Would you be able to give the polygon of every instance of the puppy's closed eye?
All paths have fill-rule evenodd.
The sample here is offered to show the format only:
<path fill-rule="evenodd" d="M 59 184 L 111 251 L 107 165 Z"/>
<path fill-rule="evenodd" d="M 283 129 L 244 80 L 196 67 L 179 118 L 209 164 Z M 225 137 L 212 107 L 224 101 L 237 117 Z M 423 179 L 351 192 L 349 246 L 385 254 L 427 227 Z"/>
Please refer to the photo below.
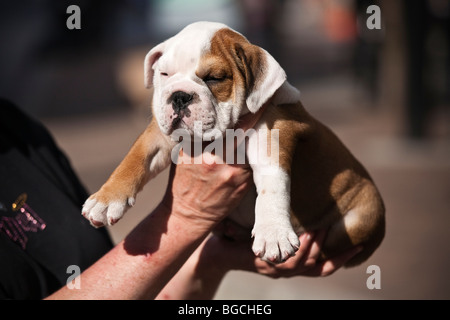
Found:
<path fill-rule="evenodd" d="M 217 75 L 213 74 L 208 74 L 207 76 L 203 78 L 203 81 L 208 85 L 213 85 L 222 82 L 227 79 L 227 77 L 226 75 L 218 74 Z"/>

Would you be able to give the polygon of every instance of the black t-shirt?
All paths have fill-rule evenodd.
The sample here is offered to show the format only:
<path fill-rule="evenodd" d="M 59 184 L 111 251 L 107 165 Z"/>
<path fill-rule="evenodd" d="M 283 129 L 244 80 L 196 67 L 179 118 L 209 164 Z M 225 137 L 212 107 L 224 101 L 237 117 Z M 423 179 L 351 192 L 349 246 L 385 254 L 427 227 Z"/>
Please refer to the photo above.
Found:
<path fill-rule="evenodd" d="M 68 270 L 69 266 L 78 266 L 81 272 L 112 248 L 112 243 L 105 229 L 94 229 L 81 214 L 81 207 L 88 195 L 74 173 L 66 157 L 58 148 L 50 135 L 42 125 L 28 117 L 11 103 L 0 99 L 0 299 L 41 299 L 65 285 L 73 273 L 73 269 Z"/>

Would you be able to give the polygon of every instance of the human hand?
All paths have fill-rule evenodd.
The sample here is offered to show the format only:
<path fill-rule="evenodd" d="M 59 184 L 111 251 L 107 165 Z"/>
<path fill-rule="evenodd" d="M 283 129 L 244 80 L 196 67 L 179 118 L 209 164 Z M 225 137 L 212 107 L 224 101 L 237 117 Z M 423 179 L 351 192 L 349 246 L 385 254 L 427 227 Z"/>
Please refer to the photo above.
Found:
<path fill-rule="evenodd" d="M 254 270 L 259 273 L 266 275 L 272 278 L 289 277 L 300 275 L 302 276 L 317 277 L 321 277 L 331 275 L 341 267 L 356 254 L 362 250 L 362 247 L 355 247 L 337 256 L 324 260 L 319 260 L 321 251 L 321 246 L 326 235 L 326 230 L 321 230 L 316 233 L 312 232 L 305 232 L 300 237 L 301 246 L 294 256 L 283 263 L 275 265 L 265 262 L 258 258 L 254 259 Z"/>
<path fill-rule="evenodd" d="M 315 277 L 331 275 L 341 267 L 355 255 L 362 250 L 361 246 L 355 247 L 339 255 L 326 260 L 319 260 L 321 251 L 321 247 L 326 236 L 326 230 L 322 230 L 315 232 L 306 232 L 301 235 L 299 239 L 301 244 L 295 255 L 284 262 L 279 264 L 272 264 L 255 257 L 251 250 L 251 242 L 249 238 L 250 231 L 238 226 L 229 220 L 224 220 L 220 227 L 220 233 L 231 238 L 238 238 L 239 240 L 233 241 L 217 235 L 210 238 L 204 249 L 204 258 L 209 260 L 218 264 L 227 271 L 232 270 L 241 270 L 255 272 L 273 278 L 300 276 L 306 276 Z M 241 240 L 245 234 L 248 240 Z M 212 255 L 212 259 L 207 257 Z"/>
<path fill-rule="evenodd" d="M 243 165 L 238 165 L 218 164 L 215 162 L 211 164 L 197 164 L 185 162 L 177 165 L 172 165 L 170 173 L 169 184 L 163 203 L 167 206 L 171 208 L 172 213 L 179 216 L 187 221 L 197 224 L 206 223 L 207 228 L 214 226 L 229 213 L 232 209 L 236 207 L 248 189 L 252 182 L 251 177 L 252 176 L 250 168 Z M 180 154 L 181 159 L 191 156 L 184 154 Z"/>

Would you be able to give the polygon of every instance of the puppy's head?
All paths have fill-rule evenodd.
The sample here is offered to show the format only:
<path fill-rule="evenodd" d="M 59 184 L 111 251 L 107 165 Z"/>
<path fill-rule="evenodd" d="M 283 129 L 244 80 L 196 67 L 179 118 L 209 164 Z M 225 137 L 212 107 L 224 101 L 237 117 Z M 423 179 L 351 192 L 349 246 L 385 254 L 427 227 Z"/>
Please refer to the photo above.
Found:
<path fill-rule="evenodd" d="M 153 48 L 145 57 L 145 81 L 147 87 L 154 86 L 153 113 L 163 133 L 169 135 L 177 128 L 187 129 L 191 134 L 201 135 L 204 140 L 209 140 L 219 132 L 224 133 L 226 129 L 234 127 L 241 115 L 250 112 L 254 113 L 273 96 L 275 92 L 286 80 L 285 72 L 270 54 L 261 48 L 251 44 L 240 34 L 222 24 L 206 22 L 198 22 L 188 26 L 178 34 Z M 201 122 L 201 132 L 194 132 L 194 122 Z"/>

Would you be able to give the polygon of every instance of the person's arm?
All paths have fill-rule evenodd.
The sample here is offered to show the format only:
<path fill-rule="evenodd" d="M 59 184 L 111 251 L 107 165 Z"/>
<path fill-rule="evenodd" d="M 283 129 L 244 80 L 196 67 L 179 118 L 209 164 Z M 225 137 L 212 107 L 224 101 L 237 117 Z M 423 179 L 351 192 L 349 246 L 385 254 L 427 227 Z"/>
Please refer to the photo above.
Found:
<path fill-rule="evenodd" d="M 209 249 L 205 249 L 205 246 L 210 246 L 214 237 L 210 237 L 203 242 L 186 262 L 183 266 L 158 295 L 155 299 L 162 300 L 208 300 L 213 299 L 219 286 L 228 270 L 218 263 L 217 257 L 214 253 L 218 255 L 226 256 L 225 252 L 214 252 Z"/>
<path fill-rule="evenodd" d="M 64 287 L 47 298 L 49 299 L 141 299 L 154 297 L 190 255 L 208 232 L 208 224 L 194 224 L 184 220 L 163 205 L 159 205 L 149 216 L 145 218 L 129 236 L 88 269 L 80 275 L 80 289 L 71 289 Z"/>
<path fill-rule="evenodd" d="M 199 165 L 188 155 L 181 153 L 180 165 L 172 165 L 168 188 L 161 204 L 134 229 L 125 239 L 89 268 L 80 275 L 81 282 L 80 289 L 69 289 L 66 285 L 46 299 L 135 299 L 154 298 L 177 272 L 210 232 L 240 201 L 251 183 L 251 169 L 245 165 L 216 164 L 224 161 L 214 162 L 210 165 L 204 163 Z M 265 107 L 255 114 L 250 114 L 241 118 L 239 127 L 245 130 L 252 127 L 259 118 Z M 181 285 L 190 284 L 182 281 Z"/>
<path fill-rule="evenodd" d="M 251 171 L 243 166 L 213 165 L 180 164 L 176 166 L 172 165 L 168 189 L 162 203 L 133 230 L 127 237 L 108 253 L 80 275 L 81 282 L 80 289 L 70 289 L 66 286 L 51 295 L 47 299 L 133 299 L 154 298 L 179 269 L 215 226 L 238 204 L 251 182 Z"/>

